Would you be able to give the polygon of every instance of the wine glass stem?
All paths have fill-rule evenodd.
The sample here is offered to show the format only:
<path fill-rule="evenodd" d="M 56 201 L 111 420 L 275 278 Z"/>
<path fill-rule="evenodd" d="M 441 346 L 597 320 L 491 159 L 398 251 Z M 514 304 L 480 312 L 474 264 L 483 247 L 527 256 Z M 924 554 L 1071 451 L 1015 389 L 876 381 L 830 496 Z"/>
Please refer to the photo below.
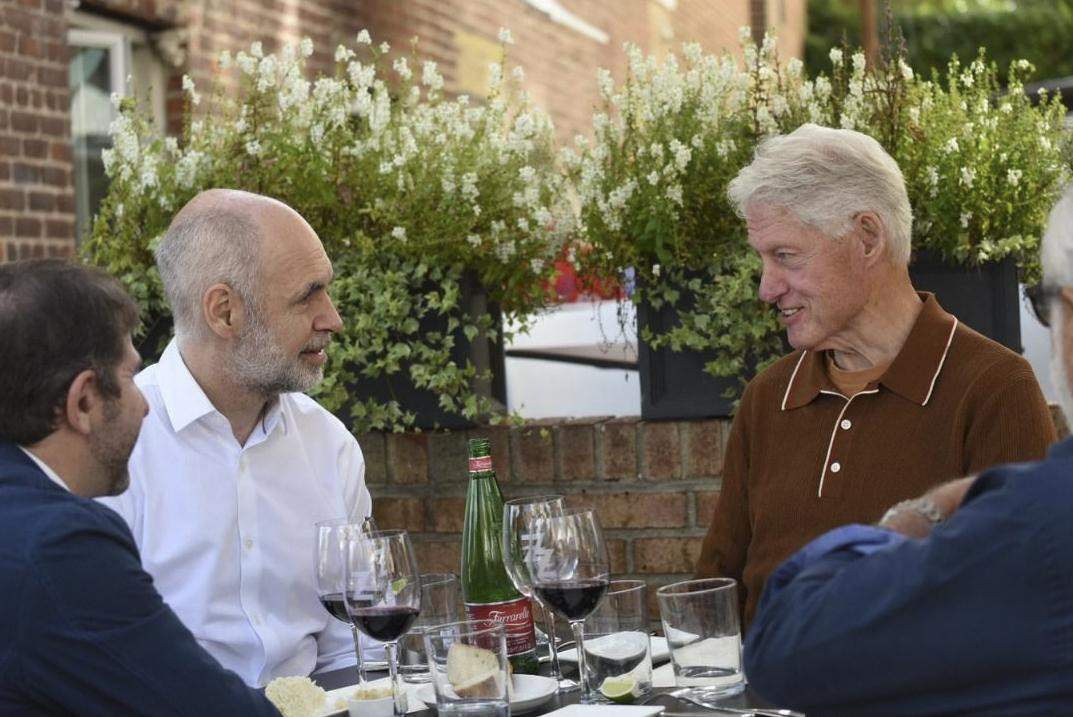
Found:
<path fill-rule="evenodd" d="M 552 676 L 557 680 L 563 679 L 558 656 L 558 642 L 556 634 L 555 615 L 550 609 L 543 605 L 541 605 L 545 620 L 545 630 L 547 634 L 550 654 Z"/>
<path fill-rule="evenodd" d="M 394 706 L 394 714 L 398 717 L 406 714 L 408 705 L 403 702 L 403 696 L 399 682 L 398 676 L 397 653 L 398 644 L 397 641 L 385 642 L 385 651 L 389 668 L 389 677 L 392 691 Z"/>
<path fill-rule="evenodd" d="M 358 687 L 363 689 L 367 683 L 359 632 L 356 626 L 351 623 L 351 630 L 353 638 L 356 658 L 356 666 L 358 681 Z"/>
<path fill-rule="evenodd" d="M 587 667 L 585 658 L 583 638 L 583 620 L 578 620 L 570 622 L 576 644 L 578 659 L 579 680 L 581 691 L 581 701 L 584 702 L 591 698 L 587 673 Z"/>

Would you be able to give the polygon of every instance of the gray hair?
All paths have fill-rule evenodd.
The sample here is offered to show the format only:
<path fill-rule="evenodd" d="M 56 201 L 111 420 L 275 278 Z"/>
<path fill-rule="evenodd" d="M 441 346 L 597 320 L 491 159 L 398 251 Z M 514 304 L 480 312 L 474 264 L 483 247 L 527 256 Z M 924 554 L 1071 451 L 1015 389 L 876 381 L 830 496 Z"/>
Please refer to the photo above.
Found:
<path fill-rule="evenodd" d="M 903 176 L 897 164 L 874 138 L 852 130 L 826 128 L 813 124 L 805 124 L 790 134 L 769 138 L 758 146 L 754 160 L 730 182 L 727 194 L 740 217 L 750 204 L 757 203 L 786 209 L 800 221 L 834 237 L 843 236 L 851 230 L 854 217 L 863 210 L 876 212 L 887 231 L 888 253 L 894 263 L 909 264 L 911 244 L 912 213 Z"/>
<path fill-rule="evenodd" d="M 1041 242 L 1041 260 L 1045 283 L 1066 287 L 1073 286 L 1073 184 L 1069 184 L 1065 189 L 1050 213 L 1045 232 Z"/>
<path fill-rule="evenodd" d="M 205 329 L 200 317 L 200 304 L 205 291 L 215 283 L 224 283 L 236 291 L 251 312 L 257 310 L 255 287 L 259 270 L 261 241 L 259 227 L 246 208 L 234 203 L 222 203 L 203 208 L 190 208 L 179 213 L 155 249 L 155 259 L 174 319 L 176 337 L 198 336 Z"/>

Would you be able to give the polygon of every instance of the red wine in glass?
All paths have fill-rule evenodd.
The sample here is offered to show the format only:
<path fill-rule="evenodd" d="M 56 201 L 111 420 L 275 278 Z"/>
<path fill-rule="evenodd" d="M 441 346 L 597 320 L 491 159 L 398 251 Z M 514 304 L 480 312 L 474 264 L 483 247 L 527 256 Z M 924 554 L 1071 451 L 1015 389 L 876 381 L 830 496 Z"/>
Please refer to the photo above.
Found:
<path fill-rule="evenodd" d="M 540 599 L 569 621 L 582 620 L 594 611 L 608 590 L 609 579 L 585 579 L 575 581 L 534 583 L 534 591 Z"/>
<path fill-rule="evenodd" d="M 338 592 L 319 596 L 319 600 L 328 612 L 336 619 L 348 624 L 350 624 L 351 621 L 347 613 L 344 597 L 342 592 Z"/>
<path fill-rule="evenodd" d="M 350 619 L 360 631 L 377 640 L 383 642 L 395 641 L 408 631 L 418 616 L 419 610 L 415 608 L 406 606 L 384 606 L 351 609 Z"/>

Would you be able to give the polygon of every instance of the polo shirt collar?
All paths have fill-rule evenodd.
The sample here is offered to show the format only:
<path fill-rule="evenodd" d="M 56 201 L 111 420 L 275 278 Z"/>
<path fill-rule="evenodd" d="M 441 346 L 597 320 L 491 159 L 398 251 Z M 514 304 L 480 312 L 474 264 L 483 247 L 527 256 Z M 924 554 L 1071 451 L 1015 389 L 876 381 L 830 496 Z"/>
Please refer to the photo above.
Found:
<path fill-rule="evenodd" d="M 173 430 L 178 433 L 191 424 L 208 415 L 215 414 L 222 416 L 211 402 L 189 370 L 182 357 L 176 340 L 172 338 L 157 364 L 158 384 L 164 406 Z M 262 431 L 264 436 L 270 435 L 277 425 L 286 433 L 286 423 L 282 406 L 281 396 L 271 401 L 257 430 Z"/>
<path fill-rule="evenodd" d="M 923 307 L 901 349 L 878 383 L 907 399 L 924 407 L 929 401 L 936 382 L 944 364 L 958 321 L 941 307 L 932 292 L 917 292 L 923 302 Z M 821 392 L 837 392 L 827 373 L 822 352 L 802 351 L 783 396 L 781 410 L 790 410 L 810 404 Z"/>

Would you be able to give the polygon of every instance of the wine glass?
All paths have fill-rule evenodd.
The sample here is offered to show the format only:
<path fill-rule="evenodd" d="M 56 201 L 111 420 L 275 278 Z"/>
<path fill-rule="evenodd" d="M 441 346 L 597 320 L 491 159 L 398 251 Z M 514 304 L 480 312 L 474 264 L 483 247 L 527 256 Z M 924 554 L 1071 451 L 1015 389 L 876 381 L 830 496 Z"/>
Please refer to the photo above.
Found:
<path fill-rule="evenodd" d="M 365 667 L 358 630 L 351 621 L 346 611 L 344 596 L 346 581 L 344 562 L 346 536 L 349 530 L 357 529 L 365 533 L 375 532 L 377 528 L 374 520 L 371 516 L 366 518 L 359 524 L 351 524 L 348 519 L 342 518 L 315 523 L 315 566 L 317 594 L 320 602 L 333 617 L 345 623 L 350 627 L 354 644 L 359 688 L 363 689 L 367 682 Z"/>
<path fill-rule="evenodd" d="M 596 701 L 588 686 L 584 655 L 583 620 L 598 606 L 608 589 L 610 576 L 607 549 L 598 518 L 593 510 L 583 510 L 538 519 L 534 522 L 532 547 L 526 556 L 534 594 L 557 613 L 570 622 L 576 643 L 581 690 L 581 703 Z"/>
<path fill-rule="evenodd" d="M 519 592 L 529 598 L 533 598 L 532 583 L 526 561 L 526 555 L 531 549 L 533 538 L 532 532 L 534 522 L 538 519 L 563 515 L 565 511 L 563 497 L 559 495 L 545 495 L 511 500 L 504 504 L 502 551 L 505 567 L 509 577 Z M 543 612 L 548 635 L 551 664 L 551 675 L 557 682 L 559 691 L 568 691 L 578 688 L 578 683 L 562 676 L 558 655 L 558 643 L 555 632 L 555 618 L 548 606 L 537 600 Z"/>
<path fill-rule="evenodd" d="M 368 533 L 349 531 L 346 540 L 344 567 L 346 575 L 344 597 L 347 612 L 352 623 L 364 634 L 385 644 L 394 704 L 395 715 L 405 715 L 408 709 L 398 681 L 398 640 L 411 626 L 419 615 L 421 603 L 421 583 L 412 544 L 406 531 L 393 530 Z"/>

